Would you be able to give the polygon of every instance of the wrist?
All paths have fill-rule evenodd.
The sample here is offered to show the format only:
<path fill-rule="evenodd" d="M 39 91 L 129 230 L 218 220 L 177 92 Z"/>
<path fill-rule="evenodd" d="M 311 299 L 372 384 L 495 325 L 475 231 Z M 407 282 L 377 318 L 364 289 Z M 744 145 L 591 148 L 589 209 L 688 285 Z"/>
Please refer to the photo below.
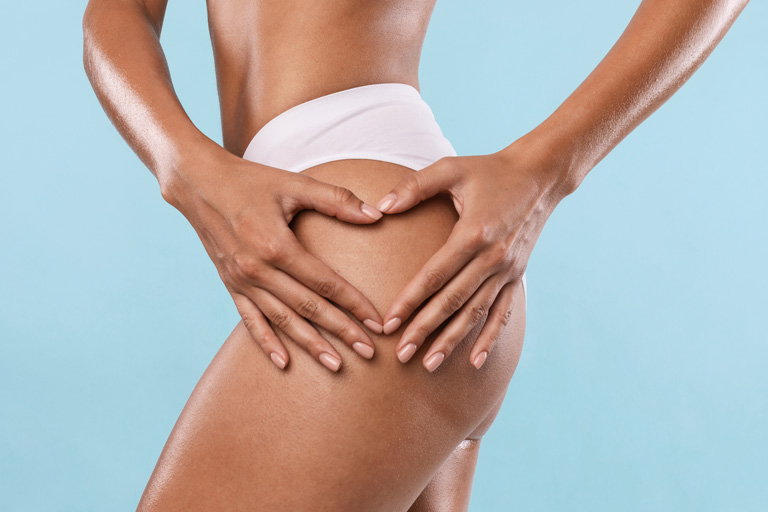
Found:
<path fill-rule="evenodd" d="M 538 128 L 528 133 L 497 153 L 509 160 L 511 166 L 524 169 L 531 174 L 532 179 L 538 186 L 544 195 L 550 196 L 556 203 L 577 189 L 581 181 L 574 165 L 573 153 L 567 138 L 556 137 L 554 133 L 542 130 Z"/>
<path fill-rule="evenodd" d="M 184 145 L 177 151 L 177 156 L 172 163 L 156 173 L 162 197 L 168 203 L 180 210 L 192 191 L 205 187 L 205 183 L 215 179 L 222 166 L 222 161 L 237 158 L 215 142 L 201 134 L 199 138 Z"/>

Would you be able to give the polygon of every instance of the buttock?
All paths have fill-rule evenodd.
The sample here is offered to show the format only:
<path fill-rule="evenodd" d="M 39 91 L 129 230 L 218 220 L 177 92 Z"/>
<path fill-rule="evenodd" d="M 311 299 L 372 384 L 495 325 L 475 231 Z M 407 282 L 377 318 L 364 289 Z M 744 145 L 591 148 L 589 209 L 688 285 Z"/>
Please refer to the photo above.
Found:
<path fill-rule="evenodd" d="M 363 293 L 382 314 L 411 279 L 446 241 L 458 218 L 452 199 L 446 194 L 439 194 L 406 212 L 385 216 L 374 224 L 355 225 L 312 211 L 302 211 L 292 220 L 291 227 L 302 245 L 315 257 L 321 260 Z M 351 372 L 363 372 L 372 390 L 378 385 L 396 388 L 421 390 L 423 403 L 449 417 L 463 417 L 468 426 L 474 421 L 469 417 L 482 416 L 479 411 L 493 404 L 481 405 L 477 410 L 463 402 L 482 388 L 488 396 L 501 396 L 512 376 L 521 353 L 525 327 L 525 299 L 524 286 L 520 281 L 514 291 L 515 305 L 510 321 L 501 334 L 484 366 L 479 371 L 470 364 L 469 353 L 481 329 L 481 325 L 471 331 L 434 373 L 427 372 L 420 363 L 430 344 L 442 331 L 447 322 L 432 334 L 406 365 L 397 360 L 394 349 L 403 331 L 427 302 L 421 305 L 399 329 L 390 335 L 380 335 L 367 331 L 375 343 L 381 372 L 375 376 L 371 372 L 370 362 L 356 356 L 344 343 L 327 331 L 319 327 L 321 334 L 339 350 Z M 301 172 L 324 182 L 348 188 L 362 200 L 373 204 L 404 176 L 415 171 L 403 166 L 370 160 L 344 160 L 319 165 Z M 407 367 L 405 380 L 398 368 Z M 349 317 L 359 324 L 353 316 L 346 312 Z M 494 359 L 489 368 L 485 366 Z"/>
<path fill-rule="evenodd" d="M 291 359 L 285 370 L 278 370 L 239 322 L 200 379 L 174 428 L 147 487 L 139 510 L 178 510 L 372 511 L 405 511 L 413 503 L 451 453 L 496 411 L 516 368 L 522 349 L 525 326 L 525 309 L 517 307 L 482 368 L 476 369 L 469 363 L 469 351 L 479 332 L 476 327 L 434 372 L 427 372 L 420 362 L 435 333 L 406 365 L 397 360 L 394 348 L 408 321 L 390 336 L 369 333 L 377 348 L 372 360 L 363 359 L 333 335 L 318 326 L 320 332 L 344 358 L 340 371 L 332 373 L 278 330 Z M 447 238 L 458 216 L 449 197 L 438 195 L 401 214 L 387 216 L 370 225 L 354 225 L 311 211 L 301 211 L 290 225 L 306 249 L 354 285 L 383 313 L 397 294 Z M 411 169 L 389 163 L 366 160 L 343 160 L 310 168 L 304 173 L 316 179 L 346 187 L 368 202 L 379 197 Z M 522 285 L 514 289 L 515 301 L 523 303 Z"/>

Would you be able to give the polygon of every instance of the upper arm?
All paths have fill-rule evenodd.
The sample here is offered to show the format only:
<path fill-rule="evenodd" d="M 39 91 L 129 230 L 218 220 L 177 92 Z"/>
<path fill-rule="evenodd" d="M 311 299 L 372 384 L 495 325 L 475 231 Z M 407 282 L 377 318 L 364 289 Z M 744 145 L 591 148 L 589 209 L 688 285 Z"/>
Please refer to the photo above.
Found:
<path fill-rule="evenodd" d="M 159 37 L 162 27 L 168 0 L 89 0 L 84 16 L 83 21 L 84 26 L 91 22 L 92 18 L 98 18 L 100 14 L 108 13 L 123 14 L 132 12 L 132 11 L 145 17 L 152 25 Z"/>

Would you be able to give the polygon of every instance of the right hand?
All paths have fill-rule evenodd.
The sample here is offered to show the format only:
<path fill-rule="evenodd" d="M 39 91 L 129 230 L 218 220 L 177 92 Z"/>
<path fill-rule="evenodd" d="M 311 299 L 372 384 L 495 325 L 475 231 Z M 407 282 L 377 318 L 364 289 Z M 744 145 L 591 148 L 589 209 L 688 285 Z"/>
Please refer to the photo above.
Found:
<path fill-rule="evenodd" d="M 382 318 L 371 302 L 358 290 L 329 267 L 306 251 L 288 225 L 300 210 L 311 209 L 347 222 L 370 225 L 383 215 L 374 207 L 367 204 L 371 217 L 360 208 L 365 204 L 348 189 L 325 183 L 305 175 L 258 164 L 240 158 L 228 152 L 217 152 L 213 158 L 202 157 L 162 189 L 164 199 L 178 209 L 192 224 L 231 296 L 246 328 L 277 367 L 284 368 L 288 363 L 288 353 L 267 319 L 330 370 L 338 371 L 342 358 L 333 347 L 307 320 L 312 321 L 335 335 L 363 357 L 372 358 L 375 345 L 362 328 L 326 298 L 343 307 L 374 332 L 382 333 Z"/>

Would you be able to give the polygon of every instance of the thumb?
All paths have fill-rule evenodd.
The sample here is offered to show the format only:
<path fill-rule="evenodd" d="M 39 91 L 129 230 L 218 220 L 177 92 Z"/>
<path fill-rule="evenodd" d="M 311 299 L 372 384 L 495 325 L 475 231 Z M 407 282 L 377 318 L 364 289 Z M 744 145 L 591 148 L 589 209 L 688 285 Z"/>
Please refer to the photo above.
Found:
<path fill-rule="evenodd" d="M 449 191 L 455 183 L 458 177 L 458 173 L 448 158 L 443 158 L 417 172 L 410 173 L 402 178 L 388 194 L 381 198 L 376 207 L 381 211 L 390 214 L 403 212 L 443 191 Z"/>
<path fill-rule="evenodd" d="M 347 188 L 323 182 L 308 176 L 301 176 L 307 179 L 300 179 L 297 187 L 293 189 L 293 203 L 296 211 L 303 209 L 312 209 L 329 216 L 333 216 L 343 221 L 360 224 L 373 222 L 382 217 L 382 213 L 371 205 L 366 204 Z"/>

